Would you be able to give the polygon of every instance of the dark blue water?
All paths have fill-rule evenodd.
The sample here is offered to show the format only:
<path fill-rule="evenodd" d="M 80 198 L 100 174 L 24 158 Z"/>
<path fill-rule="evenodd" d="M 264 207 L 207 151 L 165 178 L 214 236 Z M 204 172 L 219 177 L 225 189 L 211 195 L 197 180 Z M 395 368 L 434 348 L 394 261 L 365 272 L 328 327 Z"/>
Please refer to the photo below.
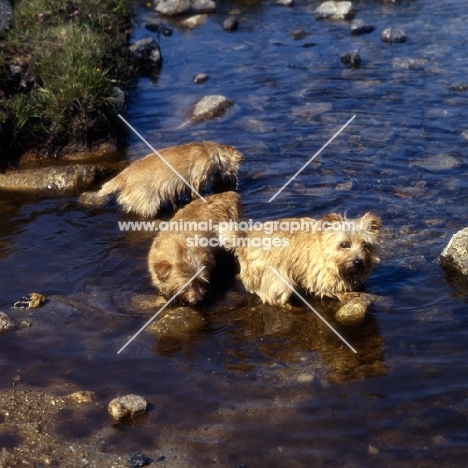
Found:
<path fill-rule="evenodd" d="M 453 233 L 467 226 L 467 92 L 467 33 L 468 11 L 463 0 L 404 1 L 396 7 L 365 0 L 354 2 L 358 17 L 377 27 L 373 34 L 351 37 L 348 23 L 318 22 L 312 15 L 318 2 L 296 2 L 292 10 L 270 3 L 225 3 L 201 26 L 190 31 L 172 24 L 174 35 L 160 38 L 164 64 L 159 79 L 141 78 L 125 117 L 157 148 L 194 141 L 213 140 L 236 146 L 245 156 L 240 191 L 250 217 L 263 220 L 287 216 L 317 216 L 334 210 L 354 217 L 370 210 L 381 216 L 385 230 L 381 264 L 370 278 L 366 289 L 387 299 L 373 305 L 364 324 L 352 327 L 334 324 L 359 352 L 353 354 L 307 310 L 278 310 L 260 305 L 256 299 L 235 290 L 204 312 L 208 324 L 200 334 L 165 347 L 152 334 L 144 332 L 122 352 L 116 353 L 153 313 L 136 305 L 133 298 L 154 293 L 145 267 L 152 233 L 120 233 L 117 221 L 133 219 L 113 205 L 95 208 L 81 206 L 75 198 L 35 201 L 3 196 L 0 207 L 0 307 L 19 321 L 31 322 L 0 338 L 3 389 L 19 374 L 22 386 L 59 388 L 66 385 L 96 391 L 104 407 L 115 395 L 135 392 L 146 397 L 155 408 L 141 424 L 126 428 L 106 439 L 105 450 L 114 453 L 157 450 L 168 457 L 177 446 L 181 466 L 283 467 L 288 466 L 353 467 L 453 467 L 466 465 L 468 432 L 467 329 L 467 288 L 448 277 L 435 261 Z M 185 111 L 203 95 L 220 93 L 234 100 L 235 106 L 220 120 L 188 124 Z M 34 312 L 16 312 L 8 307 L 26 292 L 37 291 L 49 297 L 48 305 Z M 356 118 L 273 202 L 267 203 L 277 190 L 355 114 Z M 409 38 L 405 44 L 384 44 L 378 37 L 387 26 L 403 29 Z M 132 39 L 152 35 L 142 27 L 152 11 L 139 5 Z M 358 48 L 363 61 L 359 69 L 349 69 L 340 62 L 341 54 Z M 234 8 L 240 10 L 238 32 L 223 32 L 222 22 Z M 127 158 L 137 159 L 150 151 L 131 134 Z M 89 438 L 108 422 L 96 419 L 89 428 Z M 289 36 L 296 29 L 306 30 L 310 36 L 298 41 Z M 203 86 L 192 82 L 198 72 L 211 77 Z M 78 438 L 67 420 L 59 430 Z M 316 306 L 326 317 L 329 304 L 317 302 Z"/>

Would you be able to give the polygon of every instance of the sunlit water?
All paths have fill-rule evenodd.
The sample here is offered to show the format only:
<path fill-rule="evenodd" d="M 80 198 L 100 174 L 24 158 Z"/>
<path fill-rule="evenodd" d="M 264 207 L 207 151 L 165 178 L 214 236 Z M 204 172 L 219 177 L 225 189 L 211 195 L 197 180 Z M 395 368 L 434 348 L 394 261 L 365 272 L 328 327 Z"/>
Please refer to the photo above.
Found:
<path fill-rule="evenodd" d="M 105 439 L 104 450 L 121 454 L 177 445 L 187 457 L 187 466 L 206 465 L 264 467 L 305 466 L 413 466 L 416 459 L 421 467 L 466 466 L 468 413 L 466 289 L 448 279 L 435 261 L 453 233 L 467 225 L 467 139 L 462 135 L 467 129 L 467 11 L 464 0 L 405 1 L 399 6 L 383 6 L 370 0 L 355 1 L 358 16 L 377 28 L 372 34 L 351 37 L 348 23 L 318 22 L 312 14 L 318 2 L 297 2 L 292 10 L 266 3 L 255 6 L 224 4 L 203 25 L 190 31 L 175 27 L 173 36 L 160 38 L 164 64 L 159 79 L 141 78 L 126 116 L 156 149 L 192 141 L 213 140 L 236 146 L 247 157 L 240 176 L 240 190 L 249 217 L 261 220 L 290 216 L 319 216 L 332 210 L 354 216 L 370 210 L 381 216 L 385 229 L 382 262 L 370 278 L 366 289 L 387 299 L 374 305 L 365 323 L 352 327 L 340 325 L 327 316 L 327 303 L 315 303 L 357 350 L 355 355 L 307 309 L 282 311 L 260 305 L 256 298 L 234 290 L 203 311 L 208 324 L 200 334 L 165 346 L 149 333 L 141 333 L 121 354 L 116 353 L 155 311 L 140 310 L 133 298 L 154 293 L 145 266 L 152 233 L 120 233 L 117 221 L 138 219 L 121 213 L 117 206 L 84 207 L 74 198 L 35 200 L 2 195 L 0 234 L 0 308 L 24 324 L 0 338 L 3 389 L 14 382 L 29 387 L 81 388 L 95 391 L 103 402 L 125 393 L 140 393 L 153 404 L 149 415 L 137 425 L 124 426 Z M 201 96 L 220 93 L 234 100 L 236 105 L 221 119 L 201 124 L 186 124 L 186 109 Z M 57 432 L 83 441 L 98 434 L 109 422 L 104 410 L 76 427 L 65 417 Z M 356 118 L 273 202 L 267 203 L 277 190 L 355 114 Z M 48 305 L 34 312 L 10 310 L 12 302 L 34 290 L 49 297 Z M 384 44 L 378 36 L 390 26 L 403 29 L 409 38 L 405 44 Z M 152 35 L 143 26 L 152 13 L 141 5 L 137 10 L 133 39 Z M 240 9 L 238 32 L 223 32 L 222 22 L 232 8 Z M 343 66 L 340 55 L 358 48 L 363 62 L 357 70 Z M 135 160 L 150 151 L 132 134 L 127 157 Z M 289 34 L 299 28 L 311 33 L 303 40 L 293 40 Z M 192 82 L 198 72 L 211 77 L 203 86 Z M 425 59 L 406 69 L 407 59 Z"/>

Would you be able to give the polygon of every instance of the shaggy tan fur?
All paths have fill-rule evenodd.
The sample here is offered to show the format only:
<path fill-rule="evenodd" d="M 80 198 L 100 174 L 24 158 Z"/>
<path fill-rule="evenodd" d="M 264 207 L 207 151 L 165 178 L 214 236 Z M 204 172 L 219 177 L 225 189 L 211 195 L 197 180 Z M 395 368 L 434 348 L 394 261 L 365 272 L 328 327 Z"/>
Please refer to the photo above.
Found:
<path fill-rule="evenodd" d="M 291 232 L 277 231 L 270 234 L 265 233 L 265 229 L 259 231 L 252 229 L 241 231 L 228 230 L 220 233 L 220 239 L 225 242 L 229 250 L 234 252 L 240 263 L 240 276 L 247 290 L 260 296 L 264 303 L 277 304 L 285 304 L 293 292 L 268 266 L 272 267 L 293 287 L 299 286 L 308 293 L 320 296 L 337 297 L 343 292 L 360 290 L 363 286 L 373 267 L 380 261 L 379 254 L 381 220 L 368 212 L 361 218 L 345 220 L 355 223 L 356 230 L 324 231 L 303 231 Z M 333 213 L 322 218 L 321 223 L 326 221 L 331 223 L 345 221 L 340 215 Z M 265 249 L 265 245 L 271 245 L 274 239 L 278 246 Z M 285 219 L 278 221 L 297 221 L 299 219 Z M 315 220 L 304 218 L 304 220 L 316 222 Z"/>
<path fill-rule="evenodd" d="M 156 154 L 154 153 L 134 162 L 115 177 L 106 183 L 96 195 L 102 198 L 107 197 L 115 192 L 119 192 L 117 200 L 127 212 L 133 212 L 145 217 L 153 217 L 159 212 L 162 205 L 168 203 L 175 206 L 177 200 L 191 192 L 190 187 Z M 166 148 L 159 151 L 160 155 L 199 193 L 211 189 L 216 192 L 219 187 L 226 186 L 232 189 L 237 185 L 239 164 L 244 161 L 243 155 L 232 147 L 211 142 L 191 143 L 184 145 Z M 198 197 L 192 190 L 192 198 Z"/>
<path fill-rule="evenodd" d="M 179 294 L 178 298 L 181 302 L 193 305 L 201 301 L 208 291 L 211 274 L 215 266 L 215 256 L 220 247 L 195 245 L 193 241 L 194 237 L 212 239 L 218 244 L 218 236 L 216 224 L 220 222 L 239 221 L 241 214 L 242 206 L 239 194 L 230 191 L 206 197 L 206 203 L 199 199 L 193 201 L 176 213 L 170 222 L 193 221 L 198 223 L 212 221 L 214 227 L 210 230 L 198 229 L 171 231 L 162 231 L 153 241 L 148 258 L 148 266 L 153 284 L 164 297 L 170 298 L 204 265 L 204 270 Z"/>

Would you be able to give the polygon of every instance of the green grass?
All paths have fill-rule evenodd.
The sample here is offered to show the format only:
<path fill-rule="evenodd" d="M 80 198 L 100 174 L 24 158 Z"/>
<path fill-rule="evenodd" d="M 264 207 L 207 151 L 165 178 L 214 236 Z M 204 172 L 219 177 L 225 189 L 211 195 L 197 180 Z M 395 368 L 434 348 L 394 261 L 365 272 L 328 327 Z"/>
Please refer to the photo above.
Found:
<path fill-rule="evenodd" d="M 132 80 L 135 71 L 126 57 L 126 31 L 129 27 L 131 4 L 130 0 L 104 0 L 99 2 L 51 0 L 22 0 L 15 3 L 15 14 L 14 27 L 0 41 L 0 125 L 8 120 L 13 123 L 14 131 L 10 145 L 13 154 L 32 149 L 46 155 L 58 155 L 67 150 L 91 148 L 98 140 L 111 136 L 112 131 L 112 121 L 117 112 L 117 103 L 114 94 L 115 86 L 125 87 Z M 16 64 L 23 67 L 30 79 L 26 87 L 7 79 L 9 67 Z"/>

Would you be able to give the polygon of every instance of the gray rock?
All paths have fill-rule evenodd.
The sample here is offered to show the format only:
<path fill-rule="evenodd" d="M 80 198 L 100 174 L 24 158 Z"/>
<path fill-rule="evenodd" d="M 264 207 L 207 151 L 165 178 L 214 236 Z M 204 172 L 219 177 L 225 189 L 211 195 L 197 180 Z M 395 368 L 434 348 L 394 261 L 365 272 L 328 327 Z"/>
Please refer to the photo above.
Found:
<path fill-rule="evenodd" d="M 190 119 L 193 121 L 200 121 L 209 120 L 221 117 L 225 114 L 228 109 L 235 104 L 232 100 L 221 95 L 208 95 L 196 102 L 189 110 Z"/>
<path fill-rule="evenodd" d="M 194 83 L 199 84 L 203 84 L 207 82 L 209 78 L 209 76 L 205 74 L 200 73 L 200 74 L 195 75 L 193 79 Z"/>
<path fill-rule="evenodd" d="M 288 7 L 292 7 L 294 3 L 293 0 L 277 0 L 276 4 Z"/>
<path fill-rule="evenodd" d="M 155 333 L 158 338 L 184 338 L 189 337 L 198 332 L 205 326 L 205 319 L 200 313 L 195 310 L 188 307 L 178 307 L 180 308 L 169 310 L 167 311 L 148 327 L 148 331 Z"/>
<path fill-rule="evenodd" d="M 358 50 L 355 50 L 347 52 L 341 56 L 341 62 L 346 65 L 350 67 L 357 67 L 359 66 L 361 62 L 361 58 Z"/>
<path fill-rule="evenodd" d="M 291 38 L 295 40 L 300 40 L 304 39 L 309 36 L 310 36 L 310 33 L 304 30 L 293 30 L 290 35 Z"/>
<path fill-rule="evenodd" d="M 57 165 L 48 167 L 9 171 L 0 175 L 0 188 L 5 190 L 35 192 L 48 192 L 54 194 L 61 194 L 72 193 L 88 189 L 98 178 L 104 175 L 107 171 L 103 166 L 93 165 Z"/>
<path fill-rule="evenodd" d="M 152 38 L 145 38 L 140 40 L 129 46 L 129 51 L 131 58 L 141 64 L 150 66 L 157 67 L 161 66 L 162 60 L 160 48 L 158 43 Z"/>
<path fill-rule="evenodd" d="M 118 420 L 126 418 L 134 418 L 142 415 L 146 413 L 147 407 L 147 402 L 143 397 L 133 394 L 128 395 L 116 398 L 111 401 L 108 406 L 108 411 L 112 416 L 114 418 Z"/>
<path fill-rule="evenodd" d="M 366 34 L 373 32 L 375 29 L 375 27 L 367 24 L 364 20 L 360 19 L 356 19 L 352 21 L 351 26 L 351 34 L 355 35 L 359 35 Z"/>
<path fill-rule="evenodd" d="M 0 336 L 6 334 L 9 330 L 15 326 L 15 322 L 6 314 L 0 311 Z"/>
<path fill-rule="evenodd" d="M 0 0 L 0 32 L 7 30 L 11 27 L 13 19 L 13 9 L 12 5 L 9 1 L 5 0 Z"/>
<path fill-rule="evenodd" d="M 456 272 L 465 276 L 468 276 L 468 227 L 467 227 L 453 235 L 451 239 L 439 257 L 439 261 L 442 267 L 452 272 Z"/>
<path fill-rule="evenodd" d="M 355 12 L 352 6 L 352 2 L 348 1 L 339 1 L 329 0 L 324 2 L 316 9 L 314 14 L 316 19 L 341 20 L 347 20 L 351 19 L 355 16 Z"/>
<path fill-rule="evenodd" d="M 155 0 L 154 5 L 157 12 L 161 14 L 170 16 L 194 13 L 213 13 L 216 9 L 216 3 L 211 0 Z"/>
<path fill-rule="evenodd" d="M 223 29 L 227 31 L 232 32 L 236 31 L 238 28 L 238 21 L 236 17 L 234 16 L 229 16 L 223 23 Z"/>
<path fill-rule="evenodd" d="M 428 62 L 428 59 L 420 58 L 394 58 L 392 62 L 393 68 L 398 70 L 417 69 L 423 68 Z"/>
<path fill-rule="evenodd" d="M 208 20 L 209 16 L 206 14 L 195 14 L 184 19 L 179 22 L 179 26 L 190 29 L 194 29 L 201 26 L 202 25 Z"/>
<path fill-rule="evenodd" d="M 381 40 L 386 43 L 404 43 L 406 40 L 406 36 L 405 32 L 399 29 L 386 28 L 382 33 L 381 36 Z"/>

